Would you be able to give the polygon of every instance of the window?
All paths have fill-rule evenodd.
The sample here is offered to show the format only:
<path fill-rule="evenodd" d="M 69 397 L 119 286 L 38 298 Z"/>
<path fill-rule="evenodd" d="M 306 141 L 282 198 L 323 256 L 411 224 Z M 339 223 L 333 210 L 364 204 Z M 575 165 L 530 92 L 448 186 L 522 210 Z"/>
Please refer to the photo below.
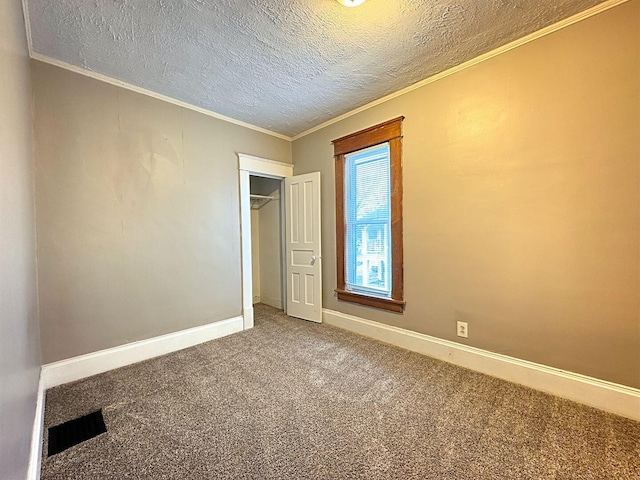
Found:
<path fill-rule="evenodd" d="M 352 302 L 398 312 L 404 310 L 403 289 L 402 216 L 402 186 L 401 131 L 403 116 L 333 141 L 336 170 L 337 295 L 340 300 Z"/>
<path fill-rule="evenodd" d="M 346 290 L 386 298 L 391 296 L 391 275 L 388 267 L 391 263 L 391 244 L 390 239 L 391 219 L 389 143 L 384 144 L 345 155 L 345 278 Z"/>

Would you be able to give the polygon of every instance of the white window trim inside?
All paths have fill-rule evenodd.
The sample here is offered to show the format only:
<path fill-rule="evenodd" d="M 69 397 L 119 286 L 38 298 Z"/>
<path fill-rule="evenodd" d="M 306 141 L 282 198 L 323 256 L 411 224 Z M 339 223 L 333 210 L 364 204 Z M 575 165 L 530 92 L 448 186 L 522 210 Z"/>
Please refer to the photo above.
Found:
<path fill-rule="evenodd" d="M 392 288 L 392 274 L 391 213 L 390 150 L 389 141 L 381 144 L 355 151 L 345 155 L 345 184 L 344 188 L 345 222 L 345 286 L 348 291 L 380 298 L 391 298 Z M 375 162 L 386 159 L 387 164 L 386 181 L 386 208 L 379 218 L 372 218 L 368 221 L 359 220 L 357 210 L 360 206 L 358 202 L 358 188 L 353 177 L 356 167 Z M 364 233 L 360 241 L 361 252 L 357 254 L 357 240 L 351 230 L 362 226 L 365 230 L 374 225 L 383 225 L 383 233 L 382 248 L 384 253 L 369 253 L 367 248 L 368 234 Z M 368 284 L 372 273 L 367 266 L 374 262 L 377 271 L 383 270 L 381 277 L 382 286 Z M 360 282 L 355 281 L 358 277 L 362 278 Z M 360 265 L 356 262 L 361 259 Z M 369 181 L 375 182 L 374 178 Z"/>

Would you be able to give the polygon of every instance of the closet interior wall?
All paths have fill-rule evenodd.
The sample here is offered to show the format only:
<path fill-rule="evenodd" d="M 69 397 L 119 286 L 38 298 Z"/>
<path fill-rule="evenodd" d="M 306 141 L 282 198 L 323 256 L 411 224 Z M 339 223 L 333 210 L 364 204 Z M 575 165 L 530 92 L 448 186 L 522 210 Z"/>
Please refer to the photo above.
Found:
<path fill-rule="evenodd" d="M 251 216 L 253 296 L 253 303 L 264 303 L 279 309 L 283 309 L 282 292 L 281 241 L 281 215 L 280 192 L 281 181 L 269 178 L 250 176 L 252 209 Z"/>

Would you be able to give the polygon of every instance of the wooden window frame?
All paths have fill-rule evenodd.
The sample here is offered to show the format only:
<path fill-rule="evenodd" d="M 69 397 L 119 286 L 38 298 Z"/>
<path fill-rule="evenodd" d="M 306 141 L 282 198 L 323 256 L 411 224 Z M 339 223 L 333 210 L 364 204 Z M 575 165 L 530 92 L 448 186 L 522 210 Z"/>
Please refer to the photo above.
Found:
<path fill-rule="evenodd" d="M 337 285 L 336 292 L 339 300 L 360 304 L 399 313 L 403 312 L 405 306 L 403 284 L 403 233 L 402 200 L 403 189 L 402 174 L 402 122 L 405 118 L 401 116 L 332 141 L 334 147 L 336 194 L 336 229 Z M 345 211 L 345 155 L 380 144 L 389 142 L 390 152 L 391 229 L 392 287 L 391 298 L 382 298 L 346 290 L 345 273 L 345 234 L 346 230 Z"/>

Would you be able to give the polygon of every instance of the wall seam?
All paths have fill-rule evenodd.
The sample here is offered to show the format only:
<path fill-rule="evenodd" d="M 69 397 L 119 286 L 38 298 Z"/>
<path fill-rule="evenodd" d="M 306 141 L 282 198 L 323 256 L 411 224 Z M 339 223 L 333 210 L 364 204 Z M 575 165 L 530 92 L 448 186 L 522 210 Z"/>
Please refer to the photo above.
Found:
<path fill-rule="evenodd" d="M 37 221 L 38 217 L 37 212 L 37 206 L 36 179 L 37 173 L 36 150 L 35 104 L 35 94 L 33 84 L 31 61 L 32 60 L 28 59 L 31 100 L 30 103 L 30 122 L 31 126 L 30 135 L 31 150 L 32 182 L 32 194 L 33 210 L 32 214 L 34 235 L 35 276 L 36 284 L 36 319 L 39 360 L 40 366 L 42 365 L 42 349 L 40 316 L 40 287 L 39 264 L 38 235 Z"/>

